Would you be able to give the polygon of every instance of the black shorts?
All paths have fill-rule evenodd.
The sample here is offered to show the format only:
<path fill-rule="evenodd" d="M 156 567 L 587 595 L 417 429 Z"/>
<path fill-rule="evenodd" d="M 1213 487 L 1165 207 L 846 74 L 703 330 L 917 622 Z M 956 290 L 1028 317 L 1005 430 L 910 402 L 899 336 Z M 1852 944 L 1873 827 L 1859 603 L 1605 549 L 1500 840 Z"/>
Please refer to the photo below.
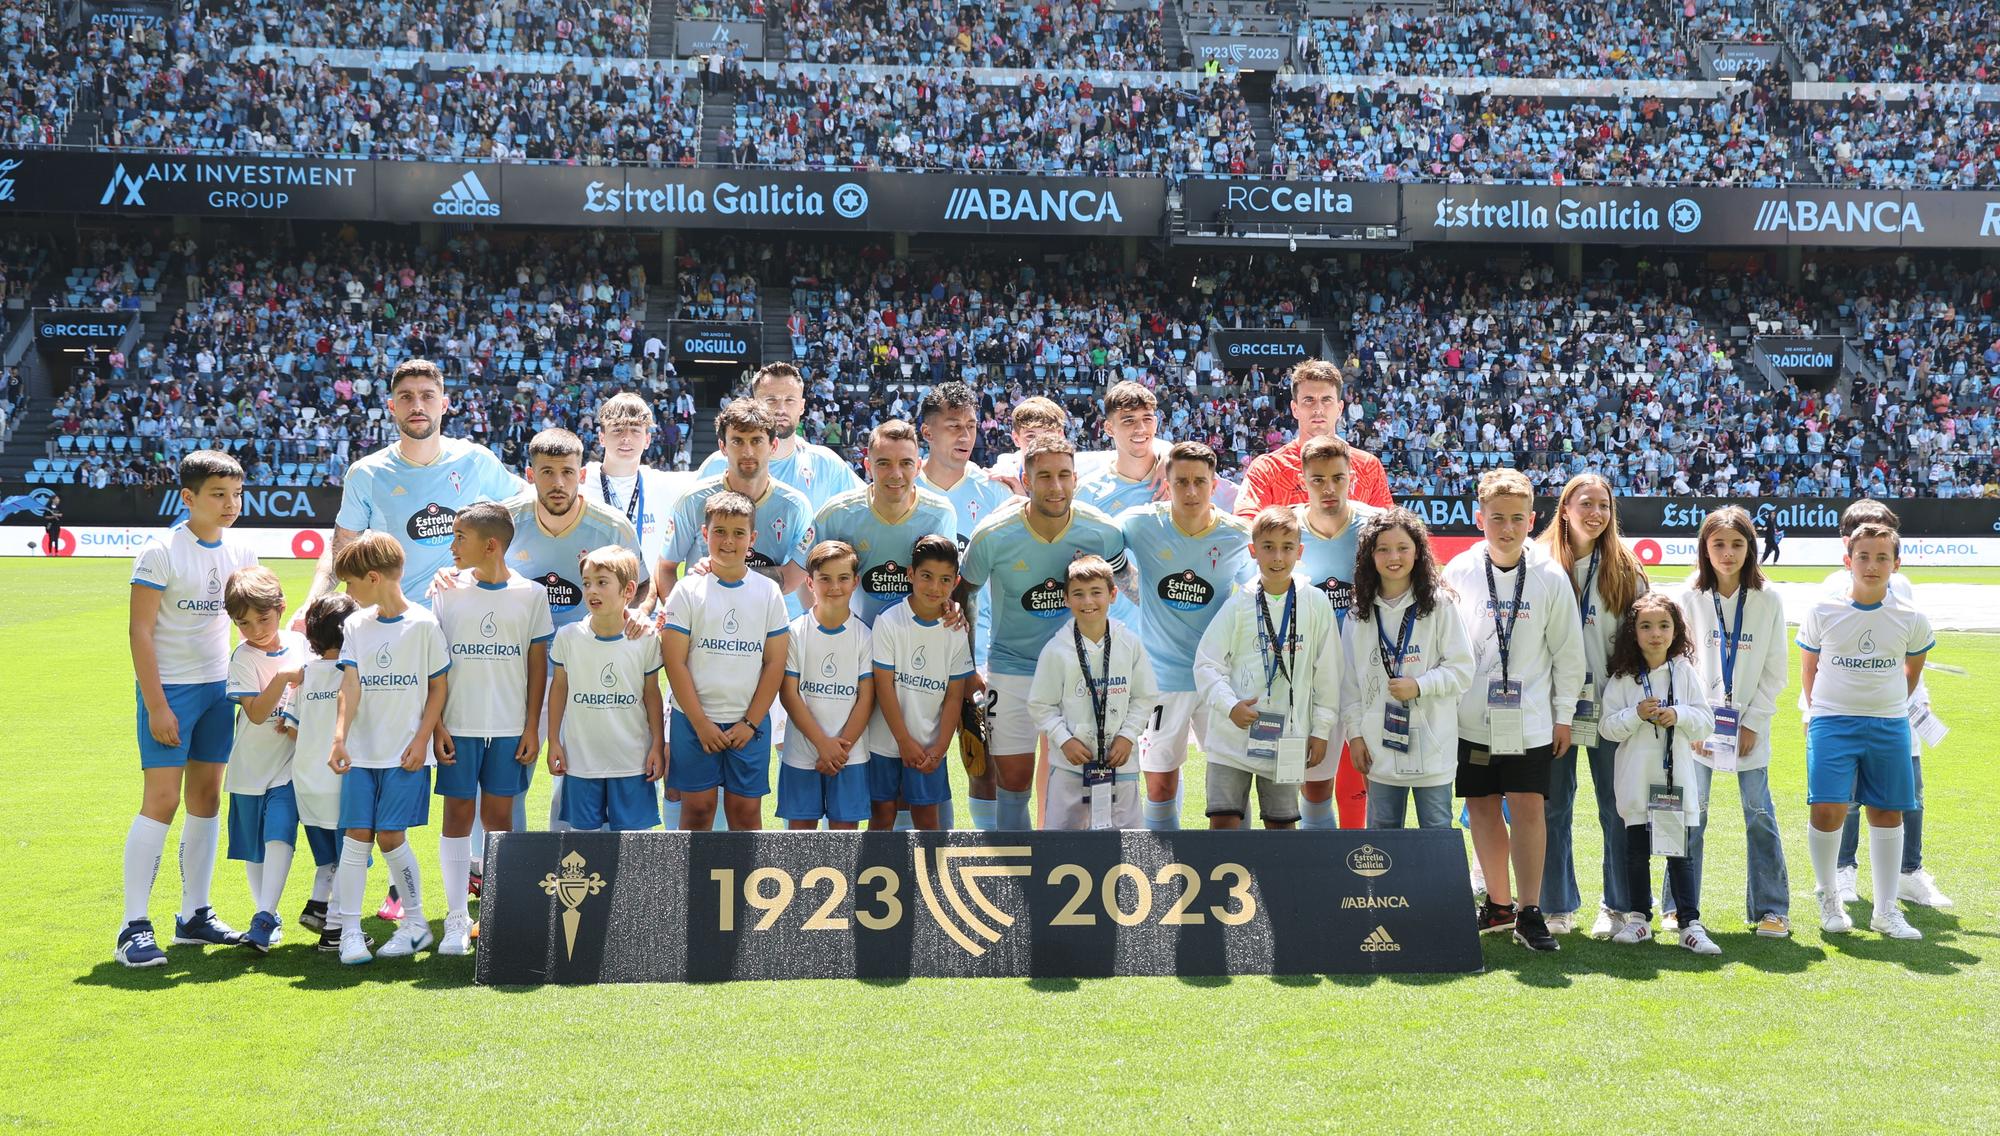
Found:
<path fill-rule="evenodd" d="M 1458 745 L 1458 760 L 1456 780 L 1456 795 L 1461 798 L 1477 798 L 1513 793 L 1530 793 L 1548 796 L 1554 753 L 1552 745 L 1534 746 L 1521 755 L 1493 756 L 1486 765 L 1474 765 L 1470 759 L 1475 749 L 1483 750 L 1485 745 L 1460 738 Z"/>

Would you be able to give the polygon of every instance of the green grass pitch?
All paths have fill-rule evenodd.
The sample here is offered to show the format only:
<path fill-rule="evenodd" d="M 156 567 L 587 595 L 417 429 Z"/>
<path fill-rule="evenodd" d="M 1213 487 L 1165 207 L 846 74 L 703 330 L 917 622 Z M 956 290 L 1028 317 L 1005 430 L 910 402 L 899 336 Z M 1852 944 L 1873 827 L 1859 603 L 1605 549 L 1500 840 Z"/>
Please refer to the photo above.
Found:
<path fill-rule="evenodd" d="M 1705 887 L 1722 959 L 1700 960 L 1664 942 L 1622 948 L 1569 935 L 1560 954 L 1538 958 L 1507 942 L 1488 942 L 1481 976 L 749 983 L 699 986 L 491 989 L 471 985 L 472 960 L 428 957 L 344 970 L 298 927 L 270 957 L 176 946 L 168 968 L 127 972 L 109 957 L 119 915 L 120 845 L 139 798 L 125 624 L 127 563 L 10 561 L 0 572 L 0 714 L 7 746 L 0 763 L 0 894 L 8 925 L 0 947 L 0 1128 L 62 1132 L 825 1131 L 1608 1131 L 1638 1127 L 1699 1132 L 2000 1130 L 2000 849 L 1993 735 L 2000 730 L 2000 636 L 1944 634 L 1933 657 L 1971 672 L 1930 680 L 1952 737 L 1927 759 L 1927 858 L 1957 910 L 1910 912 L 1926 941 L 1898 944 L 1866 931 L 1821 938 L 1805 847 L 1802 751 L 1797 726 L 1778 730 L 1774 782 L 1787 844 L 1797 935 L 1789 942 L 1758 941 L 1737 921 L 1742 883 L 1741 821 L 1727 776 L 1717 778 Z M 216 905 L 238 927 L 251 915 L 241 869 L 218 864 Z M 1587 904 L 1595 895 L 1598 838 L 1586 787 L 1576 840 Z M 170 847 L 154 897 L 154 922 L 168 928 L 179 885 Z M 309 887 L 310 858 L 298 857 L 282 914 L 293 918 Z M 1920 582 L 2000 582 L 2000 571 L 1913 571 Z M 437 917 L 436 828 L 416 837 Z M 279 563 L 291 595 L 303 594 L 305 567 Z M 1784 578 L 1819 579 L 1824 570 L 1785 568 Z M 546 816 L 545 778 L 530 815 Z M 378 860 L 370 904 L 386 886 Z"/>

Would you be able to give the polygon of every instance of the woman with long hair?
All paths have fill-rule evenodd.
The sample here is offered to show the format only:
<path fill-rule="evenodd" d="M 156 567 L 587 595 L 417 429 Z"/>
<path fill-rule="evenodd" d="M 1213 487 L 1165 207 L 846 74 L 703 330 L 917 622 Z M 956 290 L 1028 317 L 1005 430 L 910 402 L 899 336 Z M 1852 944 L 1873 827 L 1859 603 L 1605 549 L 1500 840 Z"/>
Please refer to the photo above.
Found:
<path fill-rule="evenodd" d="M 1541 549 L 1571 578 L 1581 619 L 1588 671 L 1572 727 L 1573 749 L 1555 761 L 1545 808 L 1547 839 L 1542 896 L 1553 934 L 1573 930 L 1581 899 L 1575 871 L 1572 838 L 1579 761 L 1588 760 L 1604 844 L 1602 899 L 1591 932 L 1593 938 L 1608 938 L 1617 928 L 1619 914 L 1634 910 L 1640 897 L 1626 895 L 1625 826 L 1619 815 L 1613 784 L 1613 747 L 1598 737 L 1602 687 L 1606 681 L 1608 654 L 1626 608 L 1650 587 L 1643 568 L 1621 538 L 1611 484 L 1596 472 L 1572 476 L 1561 492 L 1554 518 L 1540 538 Z"/>

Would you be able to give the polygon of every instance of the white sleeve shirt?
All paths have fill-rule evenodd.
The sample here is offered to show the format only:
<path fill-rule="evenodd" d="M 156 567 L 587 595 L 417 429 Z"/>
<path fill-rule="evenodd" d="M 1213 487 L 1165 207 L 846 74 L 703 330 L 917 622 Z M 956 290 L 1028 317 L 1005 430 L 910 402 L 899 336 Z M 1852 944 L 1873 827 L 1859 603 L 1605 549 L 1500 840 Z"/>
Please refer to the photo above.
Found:
<path fill-rule="evenodd" d="M 1078 659 L 1073 620 L 1066 620 L 1041 651 L 1029 691 L 1028 712 L 1055 750 L 1075 738 L 1095 755 L 1098 747 L 1098 728 L 1092 700 Z M 1108 624 L 1109 662 L 1104 641 L 1084 639 L 1083 650 L 1092 681 L 1104 693 L 1104 749 L 1107 754 L 1112 740 L 1123 736 L 1136 745 L 1160 694 L 1144 647 L 1129 627 L 1112 619 Z M 1080 768 L 1051 753 L 1050 768 L 1080 774 Z"/>

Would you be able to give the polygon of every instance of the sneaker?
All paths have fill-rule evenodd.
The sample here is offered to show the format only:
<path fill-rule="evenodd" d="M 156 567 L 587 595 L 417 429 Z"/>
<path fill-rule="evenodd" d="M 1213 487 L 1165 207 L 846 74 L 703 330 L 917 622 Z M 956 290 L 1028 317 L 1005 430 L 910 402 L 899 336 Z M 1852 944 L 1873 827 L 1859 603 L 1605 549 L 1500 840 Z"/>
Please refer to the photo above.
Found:
<path fill-rule="evenodd" d="M 1888 910 L 1875 913 L 1871 919 L 1870 928 L 1891 938 L 1902 940 L 1920 940 L 1924 937 L 1921 932 L 1910 924 L 1900 910 L 1892 908 Z"/>
<path fill-rule="evenodd" d="M 1521 907 L 1513 932 L 1513 940 L 1529 949 L 1540 952 L 1553 952 L 1560 949 L 1559 943 L 1551 933 L 1540 908 L 1536 906 Z"/>
<path fill-rule="evenodd" d="M 386 922 L 399 923 L 403 919 L 404 909 L 398 893 L 392 888 L 378 909 L 376 917 Z"/>
<path fill-rule="evenodd" d="M 297 920 L 300 926 L 316 931 L 324 931 L 326 924 L 326 918 L 329 912 L 329 904 L 324 901 L 308 901 Z"/>
<path fill-rule="evenodd" d="M 437 948 L 437 954 L 452 956 L 463 956 L 471 953 L 469 929 L 471 921 L 468 915 L 448 915 L 444 927 L 444 934 Z"/>
<path fill-rule="evenodd" d="M 1836 880 L 1841 904 L 1850 904 L 1859 902 L 1857 887 L 1858 877 L 1858 865 L 1850 865 L 1837 868 Z"/>
<path fill-rule="evenodd" d="M 212 907 L 200 907 L 189 919 L 176 918 L 173 942 L 177 945 L 211 945 L 234 946 L 241 942 L 242 934 L 222 922 L 214 913 Z"/>
<path fill-rule="evenodd" d="M 261 911 L 255 914 L 249 929 L 241 938 L 241 943 L 260 954 L 268 954 L 280 932 L 280 921 L 274 913 Z"/>
<path fill-rule="evenodd" d="M 383 945 L 379 953 L 380 957 L 389 958 L 409 957 L 421 950 L 430 948 L 436 940 L 426 923 L 413 920 L 407 920 L 397 926 L 396 930 Z"/>
<path fill-rule="evenodd" d="M 322 928 L 316 949 L 320 951 L 330 953 L 341 950 L 343 933 L 338 927 Z M 375 945 L 373 939 L 364 932 L 362 938 L 364 948 L 371 948 Z"/>
<path fill-rule="evenodd" d="M 1673 911 L 1663 912 L 1661 919 L 1662 928 L 1666 930 L 1679 930 L 1679 923 L 1677 913 Z"/>
<path fill-rule="evenodd" d="M 1649 921 L 1644 915 L 1637 913 L 1628 913 L 1617 930 L 1611 937 L 1611 942 L 1618 945 L 1634 945 L 1652 939 L 1652 932 Z"/>
<path fill-rule="evenodd" d="M 359 927 L 343 928 L 339 941 L 339 958 L 343 965 L 364 965 L 373 961 L 368 938 Z"/>
<path fill-rule="evenodd" d="M 1953 901 L 1938 889 L 1932 876 L 1927 870 L 1921 869 L 1914 872 L 1902 874 L 1899 878 L 1898 897 L 1904 901 L 1937 909 L 1948 909 L 1954 906 Z"/>
<path fill-rule="evenodd" d="M 1848 934 L 1853 930 L 1853 921 L 1836 895 L 1832 896 L 1816 889 L 1816 898 L 1820 907 L 1823 933 Z"/>
<path fill-rule="evenodd" d="M 1774 913 L 1766 913 L 1755 923 L 1755 934 L 1760 937 L 1779 939 L 1789 938 L 1791 932 L 1788 917 Z"/>
<path fill-rule="evenodd" d="M 1500 905 L 1489 902 L 1483 903 L 1477 918 L 1478 931 L 1483 934 L 1510 931 L 1516 926 L 1517 918 L 1516 908 L 1514 904 Z"/>
<path fill-rule="evenodd" d="M 1570 934 L 1575 930 L 1576 922 L 1576 912 L 1565 912 L 1556 914 L 1547 918 L 1547 925 L 1551 934 L 1560 936 Z"/>
<path fill-rule="evenodd" d="M 122 965 L 133 968 L 147 968 L 167 965 L 167 955 L 158 946 L 153 927 L 149 920 L 142 919 L 130 922 L 118 935 L 113 957 Z"/>
<path fill-rule="evenodd" d="M 1692 920 L 1679 931 L 1679 942 L 1682 947 L 1697 955 L 1712 956 L 1721 954 L 1721 948 L 1715 943 L 1699 920 Z"/>
<path fill-rule="evenodd" d="M 479 899 L 483 879 L 483 873 L 476 868 L 468 875 L 468 897 L 472 899 Z"/>
<path fill-rule="evenodd" d="M 1597 940 L 1607 940 L 1613 937 L 1619 924 L 1618 916 L 1607 907 L 1601 906 L 1589 931 L 1590 938 Z"/>

